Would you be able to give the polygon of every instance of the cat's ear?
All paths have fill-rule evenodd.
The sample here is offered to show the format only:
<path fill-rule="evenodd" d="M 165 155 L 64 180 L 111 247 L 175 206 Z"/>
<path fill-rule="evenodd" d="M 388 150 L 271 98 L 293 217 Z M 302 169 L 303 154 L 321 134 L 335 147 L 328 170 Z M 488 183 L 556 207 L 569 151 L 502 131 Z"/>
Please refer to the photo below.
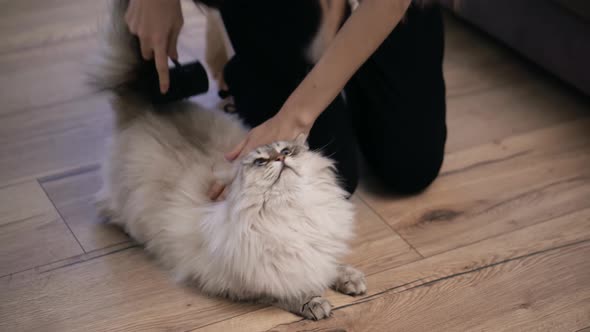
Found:
<path fill-rule="evenodd" d="M 309 148 L 309 146 L 307 142 L 308 135 L 304 133 L 300 133 L 295 139 L 295 143 L 300 146 L 302 146 L 306 148 Z"/>

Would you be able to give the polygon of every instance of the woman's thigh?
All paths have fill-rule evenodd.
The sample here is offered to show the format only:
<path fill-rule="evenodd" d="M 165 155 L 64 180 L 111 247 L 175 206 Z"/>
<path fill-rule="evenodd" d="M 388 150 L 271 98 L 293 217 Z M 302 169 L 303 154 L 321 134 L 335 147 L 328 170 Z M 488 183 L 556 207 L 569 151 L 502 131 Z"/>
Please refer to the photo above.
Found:
<path fill-rule="evenodd" d="M 346 96 L 353 113 L 359 145 L 373 173 L 390 189 L 402 193 L 416 193 L 427 187 L 437 176 L 443 160 L 446 137 L 446 113 L 445 86 L 442 69 L 444 42 L 443 27 L 441 13 L 439 7 L 428 7 L 422 8 L 414 6 L 408 10 L 405 20 L 399 24 L 371 58 L 358 71 L 346 87 Z"/>

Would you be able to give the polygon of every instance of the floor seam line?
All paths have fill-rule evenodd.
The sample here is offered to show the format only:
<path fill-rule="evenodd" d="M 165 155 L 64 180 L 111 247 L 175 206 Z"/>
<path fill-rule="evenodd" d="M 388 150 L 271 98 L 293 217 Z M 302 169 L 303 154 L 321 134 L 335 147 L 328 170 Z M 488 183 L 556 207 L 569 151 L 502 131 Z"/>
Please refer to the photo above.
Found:
<path fill-rule="evenodd" d="M 423 259 L 427 257 L 423 255 L 420 251 L 419 251 L 406 239 L 389 224 L 381 214 L 377 211 L 367 202 L 361 197 L 357 196 L 359 200 L 361 200 L 374 214 L 378 216 L 379 220 L 387 226 L 392 232 L 398 236 L 413 250 Z"/>
<path fill-rule="evenodd" d="M 80 247 L 83 253 L 83 254 L 87 254 L 87 252 L 84 248 L 79 240 L 65 219 L 55 203 L 52 199 L 47 191 L 41 182 L 40 182 L 38 178 L 36 181 L 45 195 L 46 197 L 50 202 L 58 215 L 76 241 Z"/>

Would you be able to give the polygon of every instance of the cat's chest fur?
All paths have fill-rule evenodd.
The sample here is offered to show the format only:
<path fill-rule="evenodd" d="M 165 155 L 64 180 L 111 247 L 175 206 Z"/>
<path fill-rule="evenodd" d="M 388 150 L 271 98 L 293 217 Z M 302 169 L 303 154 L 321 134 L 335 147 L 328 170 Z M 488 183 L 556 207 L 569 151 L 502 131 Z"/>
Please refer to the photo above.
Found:
<path fill-rule="evenodd" d="M 291 207 L 280 209 L 277 205 L 261 210 L 252 210 L 229 218 L 226 222 L 221 222 L 208 231 L 217 233 L 208 238 L 207 248 L 204 252 L 211 260 L 209 265 L 217 276 L 225 276 L 221 280 L 227 282 L 227 287 L 234 287 L 239 284 L 241 289 L 246 289 L 261 294 L 289 294 L 296 297 L 302 289 L 318 291 L 326 287 L 335 276 L 337 262 L 336 258 L 345 255 L 348 249 L 347 242 L 352 234 L 351 207 L 345 204 L 338 209 L 329 206 L 327 211 L 318 214 L 319 205 L 311 205 L 303 206 L 303 200 L 300 204 L 291 202 Z"/>

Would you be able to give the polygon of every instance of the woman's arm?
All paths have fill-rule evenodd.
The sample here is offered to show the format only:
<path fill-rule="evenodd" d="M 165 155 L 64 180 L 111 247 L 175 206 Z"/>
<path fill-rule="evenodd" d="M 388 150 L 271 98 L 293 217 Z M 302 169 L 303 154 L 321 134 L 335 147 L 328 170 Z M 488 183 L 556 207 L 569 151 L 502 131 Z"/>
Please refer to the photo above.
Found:
<path fill-rule="evenodd" d="M 358 69 L 375 51 L 401 20 L 412 0 L 363 0 L 334 38 L 323 55 L 311 71 L 290 96 L 276 115 L 250 132 L 245 140 L 226 155 L 227 159 L 234 160 L 257 147 L 278 140 L 287 140 L 294 139 L 299 133 L 308 133 L 317 118 L 342 90 L 351 77 Z"/>

